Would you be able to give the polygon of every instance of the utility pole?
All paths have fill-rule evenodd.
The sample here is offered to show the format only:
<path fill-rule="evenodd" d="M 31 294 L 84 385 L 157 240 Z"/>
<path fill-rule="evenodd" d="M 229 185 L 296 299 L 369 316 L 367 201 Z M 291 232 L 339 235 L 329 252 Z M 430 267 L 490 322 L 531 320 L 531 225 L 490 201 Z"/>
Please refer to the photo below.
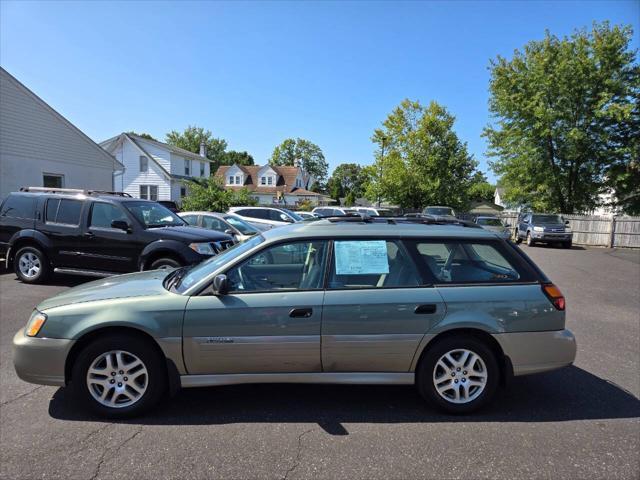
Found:
<path fill-rule="evenodd" d="M 383 172 L 383 165 L 385 148 L 386 136 L 381 136 L 381 154 L 378 171 L 378 176 L 377 197 L 377 207 L 379 208 L 381 204 L 380 188 L 380 184 Z"/>

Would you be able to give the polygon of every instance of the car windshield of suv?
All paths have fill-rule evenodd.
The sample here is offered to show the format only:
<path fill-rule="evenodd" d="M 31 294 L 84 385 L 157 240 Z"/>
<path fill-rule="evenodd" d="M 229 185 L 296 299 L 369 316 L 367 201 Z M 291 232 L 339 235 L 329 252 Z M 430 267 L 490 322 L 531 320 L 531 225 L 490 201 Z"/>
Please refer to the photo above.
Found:
<path fill-rule="evenodd" d="M 264 241 L 263 235 L 256 235 L 245 242 L 235 244 L 235 245 L 219 254 L 192 267 L 184 276 L 176 287 L 177 293 L 182 293 L 202 279 L 208 276 L 222 266 L 239 256 L 252 249 Z"/>
<path fill-rule="evenodd" d="M 241 234 L 246 235 L 253 235 L 260 232 L 259 230 L 243 220 L 236 217 L 230 216 L 224 216 L 224 220 L 231 225 L 241 232 Z"/>
<path fill-rule="evenodd" d="M 302 221 L 303 219 L 302 217 L 294 212 L 287 209 L 281 208 L 279 209 L 284 212 L 290 216 L 290 217 L 296 221 Z"/>
<path fill-rule="evenodd" d="M 441 216 L 447 215 L 451 216 L 454 216 L 454 213 L 452 209 L 447 207 L 428 207 L 424 209 L 423 214 Z"/>
<path fill-rule="evenodd" d="M 480 218 L 476 221 L 479 225 L 492 226 L 499 227 L 503 226 L 501 220 L 494 218 Z"/>
<path fill-rule="evenodd" d="M 565 223 L 560 215 L 533 215 L 532 223 L 553 224 L 560 224 Z"/>
<path fill-rule="evenodd" d="M 182 219 L 165 207 L 155 202 L 147 202 L 143 201 L 139 202 L 124 202 L 125 208 L 131 212 L 140 223 L 146 228 L 152 228 L 174 226 L 180 226 L 187 225 Z"/>

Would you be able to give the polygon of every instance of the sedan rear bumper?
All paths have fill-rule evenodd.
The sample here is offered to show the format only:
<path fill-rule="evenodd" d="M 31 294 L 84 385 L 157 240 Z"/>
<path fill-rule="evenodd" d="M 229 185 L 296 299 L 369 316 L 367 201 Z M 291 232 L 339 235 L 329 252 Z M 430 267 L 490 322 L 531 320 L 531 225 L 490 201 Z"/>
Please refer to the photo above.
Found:
<path fill-rule="evenodd" d="M 492 335 L 500 345 L 505 355 L 511 360 L 514 376 L 524 375 L 548 371 L 571 365 L 575 360 L 577 348 L 575 338 L 569 330 L 561 330 L 557 331 L 505 333 Z"/>
<path fill-rule="evenodd" d="M 29 337 L 24 334 L 24 328 L 15 334 L 13 341 L 13 354 L 14 366 L 18 377 L 27 382 L 44 385 L 65 386 L 65 364 L 67 356 L 75 341 L 67 339 Z"/>

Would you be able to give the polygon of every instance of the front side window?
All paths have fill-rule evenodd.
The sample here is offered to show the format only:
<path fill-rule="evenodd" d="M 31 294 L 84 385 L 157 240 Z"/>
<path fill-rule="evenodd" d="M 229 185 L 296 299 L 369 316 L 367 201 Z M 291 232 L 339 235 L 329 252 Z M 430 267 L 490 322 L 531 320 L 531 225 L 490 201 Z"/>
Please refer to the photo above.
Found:
<path fill-rule="evenodd" d="M 140 172 L 148 172 L 148 157 L 144 156 L 140 156 L 139 158 Z"/>
<path fill-rule="evenodd" d="M 229 270 L 227 274 L 231 292 L 237 293 L 263 291 L 304 290 L 322 289 L 327 253 L 327 242 L 322 240 L 316 241 L 306 241 L 281 244 L 266 248 L 247 260 Z"/>
<path fill-rule="evenodd" d="M 100 202 L 93 203 L 89 225 L 92 227 L 101 228 L 112 228 L 112 221 L 123 221 L 128 222 L 127 216 L 121 209 L 114 205 Z"/>
<path fill-rule="evenodd" d="M 202 223 L 203 227 L 209 229 L 223 232 L 229 228 L 221 221 L 218 218 L 209 216 L 203 216 Z"/>
<path fill-rule="evenodd" d="M 128 201 L 123 204 L 127 210 L 146 228 L 151 228 L 171 226 L 181 226 L 186 223 L 179 217 L 161 204 L 153 202 Z"/>
<path fill-rule="evenodd" d="M 503 247 L 493 242 L 476 242 L 472 241 L 464 242 L 452 240 L 453 241 L 419 241 L 415 243 L 418 254 L 429 273 L 433 278 L 434 283 L 483 283 L 512 282 L 522 280 L 527 280 L 527 273 L 523 272 L 512 262 Z"/>
<path fill-rule="evenodd" d="M 181 215 L 180 217 L 186 222 L 190 225 L 192 225 L 197 226 L 197 222 L 198 216 L 196 215 Z"/>
<path fill-rule="evenodd" d="M 80 222 L 80 218 L 83 202 L 78 200 L 64 199 L 50 199 L 47 201 L 46 212 L 46 222 L 77 226 Z"/>
<path fill-rule="evenodd" d="M 0 217 L 31 219 L 35 219 L 35 214 L 36 198 L 23 195 L 10 195 L 2 206 L 2 209 L 0 213 Z"/>
<path fill-rule="evenodd" d="M 244 235 L 253 235 L 260 232 L 259 230 L 243 220 L 232 216 L 224 217 L 227 222 L 238 230 Z"/>
<path fill-rule="evenodd" d="M 414 287 L 422 284 L 420 276 L 412 260 L 398 241 L 376 240 L 335 240 L 334 245 L 334 253 L 329 283 L 331 289 L 385 288 Z"/>

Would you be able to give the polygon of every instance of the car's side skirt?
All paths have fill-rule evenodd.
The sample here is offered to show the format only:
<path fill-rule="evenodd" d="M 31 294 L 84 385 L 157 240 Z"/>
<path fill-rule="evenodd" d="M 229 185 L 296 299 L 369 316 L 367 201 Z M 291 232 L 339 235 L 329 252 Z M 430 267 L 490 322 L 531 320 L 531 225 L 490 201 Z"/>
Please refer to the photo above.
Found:
<path fill-rule="evenodd" d="M 382 372 L 316 372 L 312 373 L 271 373 L 249 374 L 224 374 L 202 375 L 184 375 L 180 377 L 182 388 L 256 383 L 305 383 L 328 384 L 358 384 L 381 385 L 409 385 L 415 383 L 415 374 L 411 372 L 396 373 Z"/>

